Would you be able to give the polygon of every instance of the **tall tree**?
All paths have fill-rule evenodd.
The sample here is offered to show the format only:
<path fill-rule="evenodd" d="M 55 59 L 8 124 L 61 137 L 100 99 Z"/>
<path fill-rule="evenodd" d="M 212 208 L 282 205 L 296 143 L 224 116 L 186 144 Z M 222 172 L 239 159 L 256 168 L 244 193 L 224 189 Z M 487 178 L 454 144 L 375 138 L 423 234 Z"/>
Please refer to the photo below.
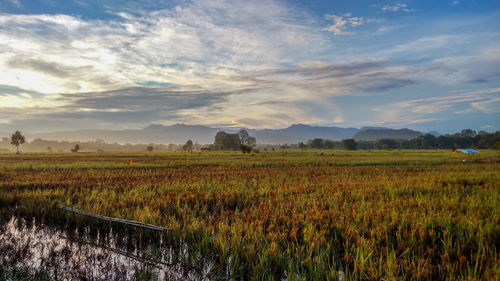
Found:
<path fill-rule="evenodd" d="M 75 144 L 74 148 L 70 149 L 71 151 L 71 152 L 75 153 L 79 151 L 80 149 L 80 145 L 79 144 Z"/>
<path fill-rule="evenodd" d="M 248 144 L 248 138 L 250 137 L 247 131 L 245 130 L 240 130 L 238 133 L 238 135 L 240 139 L 241 144 L 246 145 Z"/>
<path fill-rule="evenodd" d="M 216 134 L 215 138 L 214 143 L 215 148 L 221 150 L 239 150 L 241 142 L 240 138 L 238 134 L 229 134 L 223 131 L 221 131 Z"/>
<path fill-rule="evenodd" d="M 19 154 L 19 145 L 25 143 L 25 138 L 21 133 L 20 131 L 17 131 L 12 135 L 11 140 L 11 144 L 15 146 L 16 146 L 17 151 L 16 154 Z"/>
<path fill-rule="evenodd" d="M 188 140 L 183 146 L 182 149 L 185 151 L 191 151 L 193 147 L 193 143 L 192 140 Z"/>

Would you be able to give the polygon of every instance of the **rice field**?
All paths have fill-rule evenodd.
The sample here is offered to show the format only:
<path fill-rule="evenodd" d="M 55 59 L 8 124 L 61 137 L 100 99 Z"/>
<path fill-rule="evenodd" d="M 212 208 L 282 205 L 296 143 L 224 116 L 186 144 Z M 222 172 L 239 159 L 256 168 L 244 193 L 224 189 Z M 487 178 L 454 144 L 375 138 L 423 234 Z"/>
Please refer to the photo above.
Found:
<path fill-rule="evenodd" d="M 63 205 L 106 216 L 137 221 L 169 228 L 162 241 L 173 248 L 186 247 L 200 258 L 181 261 L 183 267 L 193 267 L 192 263 L 208 263 L 200 266 L 209 280 L 500 280 L 500 151 L 483 149 L 479 155 L 469 157 L 446 150 L 345 151 L 337 150 L 312 151 L 289 150 L 285 151 L 267 151 L 246 155 L 234 152 L 174 152 L 27 154 L 18 155 L 0 154 L 0 219 L 7 223 L 14 215 L 19 218 L 43 220 L 53 225 L 85 227 L 91 224 L 103 233 L 106 226 L 81 218 L 69 219 L 70 215 L 58 210 L 57 205 Z M 0 243 L 0 268 L 0 279 L 8 279 L 16 269 L 6 270 L 6 257 L 10 248 Z M 144 274 L 133 278 L 143 280 L 162 279 L 159 275 Z"/>

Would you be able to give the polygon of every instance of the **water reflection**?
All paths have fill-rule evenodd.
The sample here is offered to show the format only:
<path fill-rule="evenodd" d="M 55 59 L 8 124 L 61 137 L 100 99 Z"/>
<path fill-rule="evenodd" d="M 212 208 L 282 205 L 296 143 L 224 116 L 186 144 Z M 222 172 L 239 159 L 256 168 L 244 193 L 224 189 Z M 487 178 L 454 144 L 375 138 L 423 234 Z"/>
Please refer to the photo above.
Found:
<path fill-rule="evenodd" d="M 109 228 L 109 233 L 102 233 L 94 230 L 89 227 L 71 229 L 64 229 L 46 225 L 42 222 L 38 222 L 34 219 L 27 220 L 13 216 L 8 222 L 0 226 L 0 270 L 0 279 L 4 278 L 8 280 L 20 274 L 26 274 L 43 278 L 58 280 L 209 280 L 213 266 L 209 259 L 189 252 L 187 245 L 181 243 L 179 247 L 174 249 L 165 245 L 163 235 L 152 236 L 144 235 L 142 231 L 138 230 L 131 232 L 127 235 L 113 233 L 113 228 Z M 193 255 L 200 265 L 198 268 L 187 266 L 185 261 L 193 262 Z"/>

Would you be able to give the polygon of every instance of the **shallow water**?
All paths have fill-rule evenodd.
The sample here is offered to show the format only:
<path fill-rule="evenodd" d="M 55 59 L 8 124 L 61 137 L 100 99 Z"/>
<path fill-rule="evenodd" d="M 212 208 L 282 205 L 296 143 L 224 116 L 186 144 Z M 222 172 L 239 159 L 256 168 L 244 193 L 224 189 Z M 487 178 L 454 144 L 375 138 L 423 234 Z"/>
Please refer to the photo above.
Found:
<path fill-rule="evenodd" d="M 87 227 L 82 230 L 65 230 L 48 226 L 41 222 L 12 217 L 8 222 L 0 226 L 0 266 L 3 270 L 6 277 L 11 277 L 20 272 L 28 271 L 34 274 L 41 274 L 55 280 L 208 280 L 213 264 L 207 259 L 201 258 L 202 262 L 201 268 L 187 268 L 183 262 L 189 255 L 188 246 L 184 245 L 176 251 L 164 245 L 161 235 L 155 244 L 141 240 L 140 230 L 136 231 L 134 236 L 122 236 L 114 234 L 112 229 L 104 235 L 98 232 L 92 235 L 91 229 Z"/>

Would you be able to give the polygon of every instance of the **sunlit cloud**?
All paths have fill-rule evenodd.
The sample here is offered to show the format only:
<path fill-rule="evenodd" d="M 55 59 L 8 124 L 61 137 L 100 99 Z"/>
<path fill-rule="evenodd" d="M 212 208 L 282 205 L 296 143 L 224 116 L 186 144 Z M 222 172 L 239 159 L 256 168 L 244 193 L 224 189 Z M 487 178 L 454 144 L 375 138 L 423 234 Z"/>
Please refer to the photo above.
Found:
<path fill-rule="evenodd" d="M 352 14 L 348 13 L 343 15 L 337 15 L 329 14 L 325 15 L 325 18 L 333 21 L 333 24 L 323 29 L 329 31 L 336 35 L 345 35 L 354 34 L 354 31 L 347 31 L 348 28 L 352 28 L 361 26 L 365 24 L 365 23 L 369 23 L 373 21 L 373 20 L 362 17 L 355 17 L 350 15 Z"/>
<path fill-rule="evenodd" d="M 347 14 L 334 9 L 314 13 L 285 1 L 207 1 L 195 0 L 146 9 L 159 4 L 154 1 L 124 3 L 123 7 L 104 3 L 107 17 L 90 17 L 52 13 L 0 14 L 0 119 L 27 123 L 46 119 L 47 126 L 64 126 L 79 118 L 89 120 L 88 125 L 106 127 L 113 123 L 116 127 L 146 126 L 152 123 L 167 124 L 181 122 L 193 124 L 257 127 L 282 127 L 297 123 L 358 125 L 348 115 L 364 103 L 364 97 L 377 96 L 380 100 L 369 109 L 380 108 L 382 103 L 393 104 L 410 115 L 404 120 L 395 108 L 393 115 L 386 112 L 385 123 L 394 117 L 414 125 L 414 120 L 425 120 L 442 111 L 493 114 L 495 103 L 486 99 L 473 99 L 461 102 L 437 101 L 433 104 L 417 103 L 418 95 L 448 96 L 450 90 L 462 87 L 469 89 L 493 87 L 500 77 L 497 66 L 500 59 L 495 34 L 458 32 L 451 27 L 455 22 L 445 22 L 429 32 L 411 32 L 412 25 L 389 20 L 391 16 L 402 17 L 397 12 L 415 11 L 404 4 L 377 6 L 374 15 L 356 11 Z M 344 97 L 350 97 L 353 108 L 348 110 L 338 102 Z M 366 119 L 374 119 L 373 110 L 365 110 L 358 115 Z M 91 9 L 95 3 L 81 2 L 82 9 Z M 464 21 L 463 26 L 474 25 L 472 21 Z M 11 112 L 21 109 L 26 110 L 17 115 Z M 405 101 L 415 103 L 406 106 Z M 469 106 L 457 108 L 459 104 Z"/>

